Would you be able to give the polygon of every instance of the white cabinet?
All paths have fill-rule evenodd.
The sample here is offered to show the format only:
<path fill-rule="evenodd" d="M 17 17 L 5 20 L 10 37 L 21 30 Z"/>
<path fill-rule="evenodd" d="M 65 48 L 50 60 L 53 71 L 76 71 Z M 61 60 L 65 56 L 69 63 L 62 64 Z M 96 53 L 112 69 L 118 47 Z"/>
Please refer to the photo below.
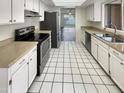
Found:
<path fill-rule="evenodd" d="M 24 0 L 0 0 L 0 13 L 1 11 L 0 18 L 0 25 L 6 24 L 19 23 L 20 23 L 24 22 Z"/>
<path fill-rule="evenodd" d="M 91 52 L 95 59 L 97 60 L 97 51 L 98 53 L 97 49 L 98 51 L 97 47 L 98 49 L 97 41 L 93 38 L 95 37 L 92 37 L 91 42 Z"/>
<path fill-rule="evenodd" d="M 35 12 L 39 12 L 39 0 L 25 0 L 25 9 L 31 11 Z"/>
<path fill-rule="evenodd" d="M 102 67 L 103 67 L 107 74 L 108 73 L 109 75 L 109 54 L 108 50 L 103 47 L 100 45 L 98 45 L 98 61 Z"/>
<path fill-rule="evenodd" d="M 35 0 L 25 0 L 25 9 L 28 10 L 33 10 L 33 1 Z"/>
<path fill-rule="evenodd" d="M 35 77 L 37 73 L 37 57 L 36 59 L 37 54 L 37 50 L 35 49 L 32 54 L 29 58 L 29 81 L 28 86 L 30 86 L 35 78 Z"/>
<path fill-rule="evenodd" d="M 99 40 L 92 36 L 91 39 L 92 37 L 91 42 L 91 50 L 92 54 L 94 57 L 104 69 L 109 75 L 109 46 L 108 46 Z"/>
<path fill-rule="evenodd" d="M 11 80 L 12 83 L 11 88 L 12 86 L 11 93 L 26 93 L 28 88 L 28 65 L 26 61 L 25 63 L 22 67 L 21 65 L 21 69 L 20 67 L 18 71 L 17 69 L 17 73 L 16 71 L 15 73 L 12 77 L 12 82 Z"/>
<path fill-rule="evenodd" d="M 123 81 L 124 77 L 124 61 L 117 57 L 113 54 L 111 54 L 110 59 L 110 67 L 111 77 L 122 90 L 124 91 L 124 79 Z"/>
<path fill-rule="evenodd" d="M 40 3 L 39 5 L 39 0 L 34 0 L 33 5 L 33 11 L 38 12 L 39 12 L 39 7 Z"/>
<path fill-rule="evenodd" d="M 94 3 L 86 7 L 87 13 L 86 11 L 87 15 L 87 20 L 90 21 L 101 21 L 102 15 L 101 17 L 102 11 L 101 13 L 102 9 L 102 1 L 100 0 L 94 0 Z"/>
<path fill-rule="evenodd" d="M 40 19 L 40 21 L 44 21 L 44 16 L 45 8 L 44 4 L 40 1 L 40 11 L 39 12 L 41 16 Z"/>
<path fill-rule="evenodd" d="M 12 0 L 12 17 L 13 23 L 23 23 L 24 21 L 24 0 Z"/>
<path fill-rule="evenodd" d="M 11 20 L 11 0 L 0 0 L 0 14 L 1 12 L 0 17 L 0 25 L 3 24 L 9 24 Z"/>
<path fill-rule="evenodd" d="M 7 68 L 0 68 L 0 93 L 26 93 L 29 87 L 30 87 L 29 84 L 30 82 L 30 86 L 33 81 L 36 75 L 37 71 L 37 49 L 36 47 L 38 46 L 35 47 L 25 55 L 16 62 L 14 62 L 16 63 Z"/>

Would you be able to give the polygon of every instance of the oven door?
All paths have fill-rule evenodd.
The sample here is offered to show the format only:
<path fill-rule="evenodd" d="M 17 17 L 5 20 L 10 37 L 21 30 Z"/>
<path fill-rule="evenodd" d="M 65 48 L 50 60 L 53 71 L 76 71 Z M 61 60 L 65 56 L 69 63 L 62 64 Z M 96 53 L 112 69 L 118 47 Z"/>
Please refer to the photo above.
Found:
<path fill-rule="evenodd" d="M 43 59 L 50 48 L 50 39 L 48 38 L 43 42 L 42 43 L 42 57 Z"/>
<path fill-rule="evenodd" d="M 40 75 L 42 73 L 45 67 L 48 60 L 50 56 L 50 38 L 47 38 L 46 40 L 41 43 L 40 48 L 40 60 L 41 58 L 40 63 Z"/>

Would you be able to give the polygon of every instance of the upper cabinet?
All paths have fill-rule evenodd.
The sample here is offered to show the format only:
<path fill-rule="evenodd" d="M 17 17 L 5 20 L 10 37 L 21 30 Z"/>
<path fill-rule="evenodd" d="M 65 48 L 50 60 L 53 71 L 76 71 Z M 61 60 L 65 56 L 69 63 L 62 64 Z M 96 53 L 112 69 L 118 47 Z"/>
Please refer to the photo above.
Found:
<path fill-rule="evenodd" d="M 45 7 L 43 3 L 41 1 L 40 4 L 40 11 L 39 12 L 42 17 L 40 17 L 40 21 L 44 21 L 44 15 Z"/>
<path fill-rule="evenodd" d="M 12 15 L 13 13 L 12 19 L 14 23 L 17 23 L 24 22 L 24 0 L 13 0 L 12 3 L 13 7 L 12 5 Z"/>
<path fill-rule="evenodd" d="M 32 11 L 39 12 L 39 0 L 34 0 L 33 7 L 34 10 Z"/>
<path fill-rule="evenodd" d="M 0 24 L 7 24 L 8 23 L 9 24 L 11 20 L 11 0 L 0 0 L 0 13 L 1 11 L 0 18 Z"/>
<path fill-rule="evenodd" d="M 20 23 L 24 22 L 24 0 L 0 0 L 0 10 L 1 14 L 0 15 L 0 21 L 1 19 L 0 24 L 1 25 L 5 24 Z"/>
<path fill-rule="evenodd" d="M 87 18 L 88 21 L 101 21 L 102 17 L 101 13 L 102 14 L 101 10 L 102 12 L 102 0 L 93 0 L 93 3 L 89 4 L 86 8 Z"/>
<path fill-rule="evenodd" d="M 39 0 L 25 0 L 25 9 L 31 11 L 35 12 L 39 12 Z"/>
<path fill-rule="evenodd" d="M 33 0 L 25 0 L 25 9 L 28 10 L 33 10 Z"/>

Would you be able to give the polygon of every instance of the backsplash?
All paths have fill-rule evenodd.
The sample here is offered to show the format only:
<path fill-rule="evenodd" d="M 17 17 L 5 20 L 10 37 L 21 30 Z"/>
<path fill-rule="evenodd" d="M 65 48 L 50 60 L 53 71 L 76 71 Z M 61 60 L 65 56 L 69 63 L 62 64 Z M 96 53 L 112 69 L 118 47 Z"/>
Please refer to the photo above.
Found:
<path fill-rule="evenodd" d="M 89 22 L 88 20 L 88 25 L 91 26 L 98 28 L 102 28 L 102 22 Z"/>
<path fill-rule="evenodd" d="M 10 38 L 13 38 L 14 37 L 14 33 L 15 29 L 16 29 L 20 28 L 34 25 L 36 29 L 39 29 L 39 18 L 25 18 L 25 23 L 16 24 L 8 25 L 1 25 L 0 28 L 0 41 Z"/>

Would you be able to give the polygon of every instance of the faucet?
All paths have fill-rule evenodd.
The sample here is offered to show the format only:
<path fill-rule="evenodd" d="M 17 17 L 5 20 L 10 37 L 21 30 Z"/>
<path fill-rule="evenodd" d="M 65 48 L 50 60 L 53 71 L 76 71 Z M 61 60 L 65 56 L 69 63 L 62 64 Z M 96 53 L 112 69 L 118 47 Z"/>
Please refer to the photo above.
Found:
<path fill-rule="evenodd" d="M 114 24 L 110 24 L 109 27 L 110 25 L 113 29 L 114 27 L 114 38 L 116 36 L 117 28 L 118 27 Z M 109 26 L 105 26 L 104 30 L 107 30 L 105 29 Z"/>
<path fill-rule="evenodd" d="M 116 36 L 117 28 L 115 24 L 111 24 L 111 25 L 114 29 L 114 38 Z"/>

